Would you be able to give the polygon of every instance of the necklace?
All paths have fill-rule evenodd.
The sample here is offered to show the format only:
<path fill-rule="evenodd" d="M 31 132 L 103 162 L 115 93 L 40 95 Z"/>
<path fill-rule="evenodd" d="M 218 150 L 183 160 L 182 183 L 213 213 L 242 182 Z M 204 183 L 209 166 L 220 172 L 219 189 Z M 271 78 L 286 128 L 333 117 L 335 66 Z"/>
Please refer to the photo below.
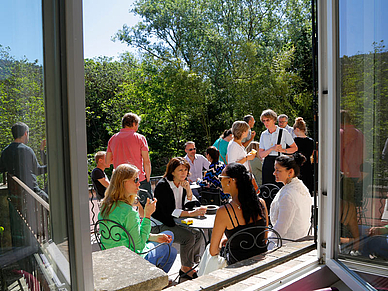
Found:
<path fill-rule="evenodd" d="M 240 204 L 239 206 L 236 202 L 232 201 L 237 207 L 237 208 L 241 210 Z"/>

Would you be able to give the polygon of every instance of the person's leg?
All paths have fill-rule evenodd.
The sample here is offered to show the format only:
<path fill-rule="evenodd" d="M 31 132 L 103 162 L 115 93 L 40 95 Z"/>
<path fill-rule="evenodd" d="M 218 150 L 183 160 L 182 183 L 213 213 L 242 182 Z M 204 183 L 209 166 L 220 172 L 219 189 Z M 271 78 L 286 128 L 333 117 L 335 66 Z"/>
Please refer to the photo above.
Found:
<path fill-rule="evenodd" d="M 160 246 L 156 248 L 155 247 L 160 244 L 154 242 L 150 242 L 151 245 L 152 243 L 154 249 L 147 254 L 145 258 L 151 263 L 157 266 L 161 266 L 164 271 L 164 272 L 168 273 L 172 266 L 174 262 L 177 255 L 177 251 L 173 246 L 172 248 L 172 244 L 174 240 L 174 234 L 170 231 L 161 232 L 172 236 L 172 240 L 171 243 Z"/>
<path fill-rule="evenodd" d="M 373 236 L 368 238 L 367 239 L 365 245 L 363 246 L 362 253 L 364 256 L 369 257 L 370 255 L 374 255 L 380 258 L 388 259 L 388 237 L 386 236 Z"/>

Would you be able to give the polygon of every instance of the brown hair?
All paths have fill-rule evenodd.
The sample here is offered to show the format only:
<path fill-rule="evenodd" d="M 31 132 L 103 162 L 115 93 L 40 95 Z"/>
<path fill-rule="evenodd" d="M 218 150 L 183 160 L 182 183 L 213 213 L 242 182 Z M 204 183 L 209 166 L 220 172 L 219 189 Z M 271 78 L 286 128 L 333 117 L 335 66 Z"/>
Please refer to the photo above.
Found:
<path fill-rule="evenodd" d="M 104 151 L 99 151 L 95 154 L 94 158 L 97 165 L 98 163 L 98 161 L 106 155 L 106 152 Z"/>
<path fill-rule="evenodd" d="M 170 181 L 172 181 L 173 179 L 172 171 L 173 173 L 175 169 L 181 165 L 184 165 L 187 169 L 189 175 L 190 165 L 187 161 L 187 160 L 181 157 L 174 157 L 168 162 L 167 166 L 166 171 L 163 177 L 167 178 Z"/>
<path fill-rule="evenodd" d="M 139 171 L 137 167 L 133 165 L 129 164 L 120 164 L 115 170 L 112 175 L 110 183 L 108 187 L 105 192 L 105 197 L 102 202 L 101 209 L 101 213 L 102 217 L 107 217 L 111 211 L 112 207 L 115 202 L 120 201 L 132 205 L 135 199 L 136 195 L 130 195 L 128 198 L 126 195 L 124 185 L 125 181 L 132 178 L 136 176 Z"/>
<path fill-rule="evenodd" d="M 141 119 L 137 114 L 133 113 L 127 113 L 123 116 L 122 121 L 122 128 L 128 127 L 132 127 L 140 123 Z"/>
<path fill-rule="evenodd" d="M 263 111 L 260 117 L 260 120 L 263 121 L 263 117 L 266 117 L 271 119 L 275 121 L 277 120 L 277 115 L 274 111 L 270 109 L 267 109 Z"/>
<path fill-rule="evenodd" d="M 219 158 L 219 151 L 216 147 L 212 146 L 211 146 L 207 148 L 206 153 L 207 154 L 209 154 L 212 160 L 212 163 L 214 163 L 218 162 Z"/>
<path fill-rule="evenodd" d="M 240 140 L 242 136 L 242 134 L 250 128 L 247 122 L 243 121 L 235 121 L 232 126 L 232 132 L 235 139 Z"/>
<path fill-rule="evenodd" d="M 295 120 L 295 122 L 293 126 L 294 129 L 298 128 L 300 130 L 306 134 L 307 134 L 307 127 L 305 122 L 302 117 L 297 117 Z"/>

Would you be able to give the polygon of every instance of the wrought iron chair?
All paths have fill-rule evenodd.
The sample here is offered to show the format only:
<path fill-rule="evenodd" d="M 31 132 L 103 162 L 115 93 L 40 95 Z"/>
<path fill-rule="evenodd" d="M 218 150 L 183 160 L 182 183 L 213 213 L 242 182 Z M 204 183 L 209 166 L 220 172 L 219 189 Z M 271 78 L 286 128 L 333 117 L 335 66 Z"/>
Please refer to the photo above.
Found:
<path fill-rule="evenodd" d="M 247 259 L 256 253 L 258 254 L 266 252 L 272 252 L 278 249 L 282 246 L 282 239 L 278 232 L 273 229 L 269 227 L 259 226 L 252 226 L 241 230 L 233 234 L 228 240 L 221 254 L 227 261 L 229 265 L 245 259 Z"/>
<path fill-rule="evenodd" d="M 266 202 L 268 213 L 270 212 L 270 206 L 273 200 L 280 189 L 279 186 L 275 185 L 276 184 L 266 183 L 268 184 L 264 184 L 259 187 L 260 193 L 257 195 L 261 198 Z"/>
<path fill-rule="evenodd" d="M 128 245 L 125 245 L 128 248 L 136 252 L 136 246 L 134 241 L 132 237 L 129 233 L 126 228 L 115 221 L 108 219 L 99 219 L 94 225 L 94 230 L 95 238 L 101 250 L 106 249 L 101 239 L 101 237 L 106 240 L 111 240 L 117 243 L 117 246 L 123 245 L 119 243 L 124 239 L 128 239 Z M 137 252 L 138 255 L 145 254 L 155 249 L 164 245 L 167 245 L 169 250 L 168 255 L 169 259 L 171 252 L 171 246 L 167 243 L 161 243 L 146 252 Z M 163 265 L 158 261 L 162 258 L 161 257 L 157 259 L 156 264 L 157 267 L 162 269 L 167 263 L 168 259 L 166 261 Z"/>

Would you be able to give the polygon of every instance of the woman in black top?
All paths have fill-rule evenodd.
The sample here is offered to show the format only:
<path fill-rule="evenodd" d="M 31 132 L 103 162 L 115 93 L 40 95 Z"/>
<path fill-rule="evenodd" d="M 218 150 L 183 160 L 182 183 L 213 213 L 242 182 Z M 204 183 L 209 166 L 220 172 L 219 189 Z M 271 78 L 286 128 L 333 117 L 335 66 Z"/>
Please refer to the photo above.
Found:
<path fill-rule="evenodd" d="M 313 168 L 311 163 L 310 158 L 315 148 L 315 143 L 313 139 L 307 137 L 307 129 L 306 124 L 302 117 L 297 117 L 293 126 L 296 137 L 294 139 L 296 144 L 298 148 L 298 152 L 304 155 L 306 159 L 305 163 L 301 166 L 300 171 L 300 177 L 303 182 L 308 188 L 311 196 L 314 188 L 313 185 Z"/>
<path fill-rule="evenodd" d="M 190 217 L 203 216 L 207 209 L 203 207 L 189 211 L 184 208 L 192 208 L 197 201 L 191 190 L 187 178 L 190 168 L 190 164 L 183 158 L 177 157 L 170 160 L 163 178 L 158 183 L 155 188 L 154 195 L 158 202 L 155 211 L 152 215 L 154 222 L 159 225 L 152 227 L 152 232 L 157 233 L 169 230 L 173 232 L 175 237 L 174 242 L 180 244 L 181 266 L 180 274 L 182 278 L 188 279 L 192 279 L 197 277 L 196 271 L 191 270 L 195 263 L 199 261 L 200 255 L 200 249 L 202 237 L 200 231 L 196 229 L 190 229 L 176 224 L 174 219 L 178 219 L 181 217 Z"/>
<path fill-rule="evenodd" d="M 213 257 L 218 254 L 222 245 L 225 245 L 226 241 L 230 237 L 236 232 L 242 229 L 253 226 L 268 226 L 268 215 L 265 203 L 262 199 L 258 198 L 253 187 L 251 180 L 251 175 L 247 170 L 244 165 L 236 163 L 232 163 L 227 165 L 220 176 L 222 187 L 224 192 L 232 195 L 232 203 L 220 207 L 217 212 L 210 245 L 210 253 Z M 267 251 L 264 234 L 262 234 L 260 246 L 247 250 L 242 249 L 237 241 L 231 245 L 231 249 L 235 258 L 227 262 L 233 263 Z"/>

